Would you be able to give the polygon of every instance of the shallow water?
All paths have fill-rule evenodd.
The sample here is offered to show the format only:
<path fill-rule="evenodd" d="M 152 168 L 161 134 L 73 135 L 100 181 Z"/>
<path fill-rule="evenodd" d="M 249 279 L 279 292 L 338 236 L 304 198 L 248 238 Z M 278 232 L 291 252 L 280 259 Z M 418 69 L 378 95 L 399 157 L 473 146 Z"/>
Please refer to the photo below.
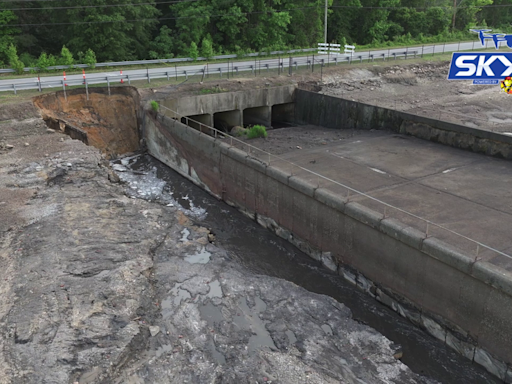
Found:
<path fill-rule="evenodd" d="M 470 383 L 474 384 L 500 383 L 501 381 L 491 375 L 478 365 L 472 363 L 386 307 L 357 289 L 337 275 L 331 272 L 284 240 L 271 233 L 226 204 L 213 197 L 149 155 L 145 155 L 122 162 L 127 171 L 121 172 L 128 181 L 127 190 L 135 197 L 159 201 L 165 204 L 174 204 L 188 215 L 197 223 L 210 229 L 215 235 L 217 244 L 225 249 L 232 260 L 244 266 L 254 273 L 282 278 L 301 286 L 310 291 L 330 296 L 350 308 L 355 319 L 372 327 L 394 342 L 402 346 L 403 356 L 401 360 L 415 372 L 429 377 L 443 383 Z M 253 347 L 264 344 L 271 349 L 273 344 L 266 337 L 264 324 L 257 323 L 257 306 L 245 313 L 240 325 L 252 327 L 254 334 Z M 201 314 L 209 322 L 215 322 L 218 317 L 218 308 L 211 303 L 200 306 Z M 176 292 L 170 295 L 168 300 L 182 300 L 186 295 L 180 292 L 179 287 L 175 287 Z M 211 296 L 222 295 L 222 291 L 212 282 L 209 287 Z M 212 343 L 212 351 L 217 362 L 222 363 L 224 356 L 218 352 Z M 286 333 L 291 341 L 295 339 L 295 335 Z M 160 191 L 160 195 L 154 194 L 156 185 Z M 182 241 L 186 241 L 188 235 L 184 231 Z M 323 330 L 328 333 L 333 331 L 328 326 Z M 165 301 L 161 305 L 165 315 Z M 136 180 L 136 189 L 130 188 Z M 190 255 L 201 260 L 205 257 Z M 149 186 L 144 186 L 144 181 L 150 182 Z M 137 178 L 130 176 L 134 171 Z"/>

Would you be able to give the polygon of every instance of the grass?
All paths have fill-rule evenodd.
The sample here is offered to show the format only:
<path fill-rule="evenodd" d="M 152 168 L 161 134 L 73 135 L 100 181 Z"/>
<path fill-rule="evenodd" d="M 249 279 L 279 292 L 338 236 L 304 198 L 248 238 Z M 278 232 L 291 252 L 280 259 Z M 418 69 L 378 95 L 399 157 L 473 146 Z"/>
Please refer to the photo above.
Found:
<path fill-rule="evenodd" d="M 261 125 L 254 125 L 247 130 L 246 133 L 248 139 L 261 138 L 266 138 L 268 135 L 265 127 Z"/>
<path fill-rule="evenodd" d="M 215 87 L 211 88 L 205 88 L 200 90 L 199 93 L 200 95 L 213 94 L 220 93 L 228 91 L 227 90 L 220 87 Z"/>
<path fill-rule="evenodd" d="M 152 108 L 155 112 L 158 112 L 159 108 L 159 106 L 158 102 L 157 102 L 153 100 L 150 103 L 150 104 Z"/>

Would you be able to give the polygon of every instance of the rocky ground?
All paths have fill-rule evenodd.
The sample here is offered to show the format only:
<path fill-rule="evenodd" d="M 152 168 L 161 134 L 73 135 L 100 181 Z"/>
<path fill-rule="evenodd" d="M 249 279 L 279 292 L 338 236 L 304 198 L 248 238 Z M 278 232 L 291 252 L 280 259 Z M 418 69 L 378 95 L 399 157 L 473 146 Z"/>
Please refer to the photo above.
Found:
<path fill-rule="evenodd" d="M 0 108 L 0 295 L 0 383 L 274 383 L 423 383 L 428 381 L 413 373 L 397 359 L 400 355 L 399 348 L 372 329 L 353 320 L 349 309 L 329 297 L 311 293 L 287 281 L 252 274 L 231 260 L 207 229 L 194 224 L 178 207 L 132 198 L 98 150 L 47 128 L 32 105 L 28 103 L 23 106 Z"/>
<path fill-rule="evenodd" d="M 408 112 L 466 125 L 471 127 L 500 132 L 512 132 L 512 114 L 510 110 L 511 96 L 501 91 L 499 85 L 472 85 L 470 81 L 447 81 L 449 63 L 445 61 L 435 62 L 423 62 L 405 63 L 398 65 L 394 62 L 381 62 L 362 68 L 344 68 L 340 70 L 335 69 L 327 72 L 322 81 L 316 81 L 310 82 L 318 85 L 321 93 Z"/>

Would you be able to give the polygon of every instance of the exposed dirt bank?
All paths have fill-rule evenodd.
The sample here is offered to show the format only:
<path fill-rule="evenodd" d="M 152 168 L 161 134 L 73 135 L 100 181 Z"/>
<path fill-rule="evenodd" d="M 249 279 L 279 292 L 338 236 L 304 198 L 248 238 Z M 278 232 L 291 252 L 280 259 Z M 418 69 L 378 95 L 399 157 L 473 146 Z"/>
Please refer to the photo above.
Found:
<path fill-rule="evenodd" d="M 112 88 L 109 96 L 107 90 L 99 88 L 93 88 L 89 90 L 89 101 L 84 89 L 78 89 L 67 91 L 65 96 L 63 91 L 47 94 L 34 98 L 34 104 L 40 109 L 43 118 L 51 128 L 65 132 L 76 138 L 80 139 L 90 145 L 100 149 L 103 153 L 113 157 L 135 151 L 139 148 L 139 138 L 137 116 L 140 100 L 137 90 L 132 87 L 118 87 Z"/>

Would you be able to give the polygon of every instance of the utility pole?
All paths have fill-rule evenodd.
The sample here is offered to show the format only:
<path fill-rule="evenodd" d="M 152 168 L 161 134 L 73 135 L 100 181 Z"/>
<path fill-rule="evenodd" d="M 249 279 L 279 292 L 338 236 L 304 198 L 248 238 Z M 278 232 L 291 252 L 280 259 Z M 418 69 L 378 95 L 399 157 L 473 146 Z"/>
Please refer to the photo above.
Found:
<path fill-rule="evenodd" d="M 327 44 L 327 16 L 328 4 L 328 0 L 325 0 L 325 7 L 324 24 L 324 43 Z"/>

